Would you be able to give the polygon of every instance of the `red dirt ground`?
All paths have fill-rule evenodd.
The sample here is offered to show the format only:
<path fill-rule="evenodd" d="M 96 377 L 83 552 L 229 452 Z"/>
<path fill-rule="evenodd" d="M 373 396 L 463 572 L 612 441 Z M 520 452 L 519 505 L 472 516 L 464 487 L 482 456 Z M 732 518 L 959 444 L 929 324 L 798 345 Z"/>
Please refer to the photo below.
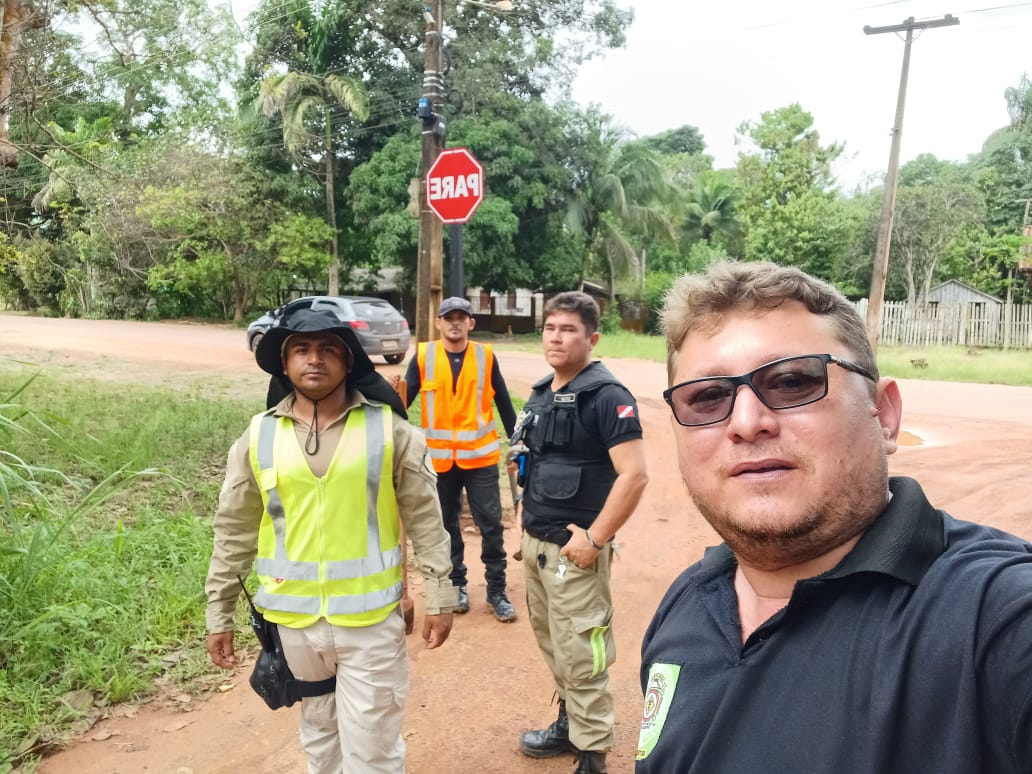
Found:
<path fill-rule="evenodd" d="M 456 619 L 450 640 L 438 651 L 425 651 L 417 635 L 409 638 L 412 671 L 405 734 L 413 774 L 570 772 L 571 757 L 532 762 L 517 751 L 518 733 L 551 722 L 555 714 L 550 677 L 539 656 L 526 618 L 522 568 L 510 562 L 509 590 L 520 616 L 512 625 L 497 624 L 486 605 L 476 532 L 466 535 L 472 611 Z M 935 504 L 959 517 L 979 520 L 1032 539 L 1032 388 L 903 380 L 901 386 L 904 402 L 905 445 L 890 460 L 890 472 L 917 477 Z M 272 713 L 246 686 L 246 669 L 226 677 L 221 690 L 199 699 L 182 696 L 113 710 L 65 750 L 46 759 L 38 770 L 44 774 L 275 774 L 305 771 L 297 739 L 297 707 Z M 611 772 L 632 772 L 641 706 L 638 678 L 640 637 L 669 582 L 717 539 L 685 495 L 676 467 L 667 410 L 659 394 L 666 385 L 663 365 L 639 360 L 614 360 L 606 362 L 637 396 L 646 437 L 650 482 L 638 511 L 619 536 L 620 550 L 613 574 L 618 657 L 612 673 L 617 706 L 616 746 L 610 756 Z M 95 377 L 130 383 L 202 384 L 219 394 L 251 400 L 260 410 L 266 382 L 244 345 L 244 332 L 230 326 L 47 319 L 0 313 L 0 355 L 55 369 L 80 370 L 86 363 Z M 548 370 L 541 354 L 508 350 L 498 341 L 500 365 L 513 394 L 525 398 L 531 384 Z M 519 539 L 511 527 L 505 534 L 510 555 Z M 377 365 L 384 374 L 401 372 L 401 366 Z"/>

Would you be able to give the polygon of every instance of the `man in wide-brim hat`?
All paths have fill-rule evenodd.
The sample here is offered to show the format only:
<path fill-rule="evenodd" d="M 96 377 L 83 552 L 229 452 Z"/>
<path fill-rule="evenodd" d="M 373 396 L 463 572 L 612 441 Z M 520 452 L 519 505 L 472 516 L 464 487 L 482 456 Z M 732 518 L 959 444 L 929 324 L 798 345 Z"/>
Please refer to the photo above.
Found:
<path fill-rule="evenodd" d="M 450 580 L 450 542 L 442 523 L 433 469 L 420 430 L 397 418 L 391 408 L 356 389 L 355 384 L 385 386 L 352 330 L 329 312 L 301 308 L 266 333 L 255 353 L 259 366 L 269 374 L 286 376 L 294 389 L 273 408 L 254 417 L 247 431 L 231 448 L 215 520 L 214 549 L 206 582 L 208 649 L 214 663 L 227 669 L 236 666 L 233 626 L 239 583 L 257 557 L 258 590 L 254 601 L 267 620 L 277 624 L 288 665 L 298 681 L 317 681 L 336 676 L 336 692 L 302 699 L 301 740 L 312 772 L 403 772 L 406 753 L 401 731 L 408 677 L 405 626 L 400 607 L 404 575 L 400 535 L 403 522 L 424 574 L 425 616 L 422 632 L 427 648 L 436 648 L 448 638 L 456 598 Z"/>

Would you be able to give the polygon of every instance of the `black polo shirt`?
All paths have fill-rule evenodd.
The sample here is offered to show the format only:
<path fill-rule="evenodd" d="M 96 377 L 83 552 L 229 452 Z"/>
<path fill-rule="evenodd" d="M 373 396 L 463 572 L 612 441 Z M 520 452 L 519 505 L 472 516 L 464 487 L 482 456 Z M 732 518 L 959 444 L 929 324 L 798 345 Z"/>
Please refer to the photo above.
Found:
<path fill-rule="evenodd" d="M 640 774 L 1025 774 L 1032 772 L 1032 545 L 996 529 L 957 520 L 931 506 L 915 480 L 892 478 L 890 504 L 836 569 L 796 584 L 788 605 L 753 633 L 743 648 L 734 585 L 735 559 L 726 545 L 708 549 L 702 560 L 684 572 L 669 589 L 643 639 L 641 678 L 645 704 L 636 771 Z"/>

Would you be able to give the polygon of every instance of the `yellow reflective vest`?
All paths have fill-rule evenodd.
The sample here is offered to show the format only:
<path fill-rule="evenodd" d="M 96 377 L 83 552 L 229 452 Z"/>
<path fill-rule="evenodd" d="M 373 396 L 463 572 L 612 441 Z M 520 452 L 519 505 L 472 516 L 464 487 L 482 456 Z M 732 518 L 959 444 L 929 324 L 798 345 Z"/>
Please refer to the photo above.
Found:
<path fill-rule="evenodd" d="M 388 407 L 363 405 L 350 411 L 341 438 L 325 476 L 318 478 L 312 473 L 290 417 L 275 417 L 272 410 L 252 418 L 250 430 L 250 461 L 265 505 L 258 534 L 257 571 L 261 586 L 254 600 L 269 621 L 296 628 L 308 626 L 323 618 L 339 626 L 368 626 L 384 620 L 400 601 L 402 590 L 400 524 L 393 482 L 393 415 Z"/>
<path fill-rule="evenodd" d="M 491 382 L 494 361 L 491 345 L 469 342 L 458 379 L 454 380 L 447 352 L 439 342 L 426 342 L 417 345 L 417 363 L 419 367 L 422 421 L 428 448 L 435 469 L 439 474 L 450 470 L 454 464 L 463 469 L 472 469 L 497 465 L 500 457 L 500 444 L 492 407 L 495 394 Z"/>

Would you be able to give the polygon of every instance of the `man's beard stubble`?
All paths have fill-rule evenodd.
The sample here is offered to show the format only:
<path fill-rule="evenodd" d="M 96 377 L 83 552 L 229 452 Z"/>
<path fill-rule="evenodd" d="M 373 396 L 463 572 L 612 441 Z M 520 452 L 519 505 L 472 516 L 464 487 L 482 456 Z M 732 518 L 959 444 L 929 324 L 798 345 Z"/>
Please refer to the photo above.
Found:
<path fill-rule="evenodd" d="M 691 494 L 693 502 L 706 520 L 728 545 L 740 563 L 762 570 L 775 570 L 813 560 L 845 543 L 868 528 L 882 512 L 888 497 L 886 456 L 880 455 L 868 465 L 853 469 L 847 480 L 819 502 L 812 502 L 809 508 L 787 524 L 781 519 L 773 519 L 768 523 L 743 523 L 720 504 L 708 503 L 695 493 Z"/>

